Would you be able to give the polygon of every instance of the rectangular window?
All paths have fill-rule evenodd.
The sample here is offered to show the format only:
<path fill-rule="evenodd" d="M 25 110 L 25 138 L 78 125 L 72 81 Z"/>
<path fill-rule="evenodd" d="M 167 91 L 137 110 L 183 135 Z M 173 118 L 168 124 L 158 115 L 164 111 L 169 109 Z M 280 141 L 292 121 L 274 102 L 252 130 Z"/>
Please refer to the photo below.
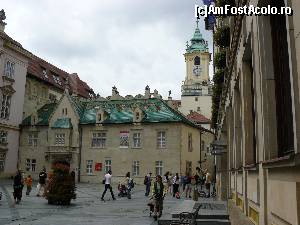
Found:
<path fill-rule="evenodd" d="M 93 174 L 93 160 L 87 160 L 86 169 L 86 173 L 89 174 Z"/>
<path fill-rule="evenodd" d="M 29 133 L 28 136 L 28 145 L 34 147 L 38 146 L 37 145 L 38 139 L 38 133 L 36 132 L 31 132 L 33 133 Z"/>
<path fill-rule="evenodd" d="M 25 164 L 26 171 L 28 171 L 35 172 L 36 170 L 36 159 L 26 159 L 26 166 Z"/>
<path fill-rule="evenodd" d="M 164 131 L 160 131 L 158 132 L 157 133 L 157 148 L 161 149 L 166 148 L 166 132 Z"/>
<path fill-rule="evenodd" d="M 4 130 L 0 131 L 0 144 L 7 144 L 7 131 L 2 131 Z"/>
<path fill-rule="evenodd" d="M 0 172 L 3 172 L 4 171 L 5 163 L 5 153 L 0 153 Z"/>
<path fill-rule="evenodd" d="M 104 132 L 97 132 L 92 134 L 92 139 L 91 146 L 94 148 L 105 148 L 106 146 L 106 133 Z"/>
<path fill-rule="evenodd" d="M 139 174 L 139 164 L 140 166 L 139 161 L 133 161 L 133 168 L 132 172 L 133 176 L 138 176 Z"/>
<path fill-rule="evenodd" d="M 195 97 L 195 101 L 198 101 L 198 97 Z"/>
<path fill-rule="evenodd" d="M 31 170 L 33 173 L 36 169 L 36 159 L 32 159 L 31 164 Z"/>
<path fill-rule="evenodd" d="M 107 172 L 110 171 L 112 168 L 111 164 L 112 166 L 112 164 L 111 160 L 105 160 L 105 173 L 109 173 Z"/>
<path fill-rule="evenodd" d="M 155 164 L 155 169 L 156 175 L 162 175 L 163 173 L 163 162 L 161 161 L 156 161 Z"/>
<path fill-rule="evenodd" d="M 3 94 L 2 97 L 1 105 L 0 118 L 4 119 L 8 119 L 9 118 L 10 108 L 11 101 L 11 97 L 12 96 Z"/>
<path fill-rule="evenodd" d="M 129 146 L 129 132 L 127 131 L 120 131 L 120 148 L 128 148 Z"/>
<path fill-rule="evenodd" d="M 133 133 L 133 148 L 140 148 L 141 146 L 141 133 Z"/>
<path fill-rule="evenodd" d="M 192 138 L 192 133 L 189 133 L 188 136 L 188 151 L 191 152 L 193 151 Z"/>
<path fill-rule="evenodd" d="M 7 61 L 5 65 L 5 70 L 4 74 L 6 77 L 13 78 L 15 69 L 15 64 L 13 62 Z"/>
<path fill-rule="evenodd" d="M 63 133 L 58 133 L 56 134 L 55 135 L 55 145 L 64 145 L 65 143 L 65 134 Z"/>

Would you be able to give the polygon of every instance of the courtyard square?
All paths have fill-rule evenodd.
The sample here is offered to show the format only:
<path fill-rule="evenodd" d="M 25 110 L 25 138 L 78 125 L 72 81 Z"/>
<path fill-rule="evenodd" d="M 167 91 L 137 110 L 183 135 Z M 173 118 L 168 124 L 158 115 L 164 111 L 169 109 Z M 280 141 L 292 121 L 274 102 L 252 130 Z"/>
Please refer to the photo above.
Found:
<path fill-rule="evenodd" d="M 13 190 L 10 180 L 0 180 L 0 190 L 3 194 L 3 198 L 0 202 L 0 225 L 7 225 L 66 225 L 70 224 L 75 225 L 127 225 L 156 224 L 153 218 L 149 216 L 148 198 L 144 196 L 144 186 L 137 184 L 132 193 L 132 199 L 130 200 L 125 197 L 121 198 L 117 197 L 117 201 L 113 201 L 108 190 L 105 197 L 105 202 L 101 201 L 100 198 L 104 188 L 103 184 L 87 184 L 83 183 L 77 184 L 77 198 L 71 202 L 71 206 L 63 206 L 49 205 L 46 199 L 40 197 L 36 197 L 36 183 L 29 197 L 25 195 L 26 188 L 24 186 L 22 202 L 18 205 L 13 205 L 13 198 L 12 194 Z M 184 199 L 177 200 L 168 194 L 164 202 L 164 213 L 169 213 L 176 204 Z M 113 185 L 114 194 L 117 195 L 117 185 Z M 6 197 L 9 193 L 9 198 Z"/>

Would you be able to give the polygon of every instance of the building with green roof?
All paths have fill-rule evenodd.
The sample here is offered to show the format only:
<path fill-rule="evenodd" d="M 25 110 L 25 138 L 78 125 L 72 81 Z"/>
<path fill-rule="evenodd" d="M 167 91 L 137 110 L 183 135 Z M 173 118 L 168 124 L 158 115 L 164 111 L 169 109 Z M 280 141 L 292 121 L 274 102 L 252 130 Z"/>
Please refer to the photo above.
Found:
<path fill-rule="evenodd" d="M 200 147 L 205 148 L 213 138 L 213 134 L 195 124 L 178 111 L 169 106 L 168 102 L 164 101 L 156 90 L 152 93 L 147 85 L 144 95 L 138 95 L 134 97 L 129 95 L 125 97 L 120 96 L 116 88 L 112 88 L 112 96 L 105 98 L 83 99 L 65 92 L 59 102 L 45 105 L 23 120 L 21 132 L 20 149 L 20 165 L 26 171 L 31 172 L 35 178 L 44 166 L 49 170 L 53 161 L 64 160 L 70 163 L 71 168 L 76 172 L 78 180 L 85 182 L 100 182 L 103 175 L 111 168 L 115 177 L 123 177 L 127 171 L 132 173 L 136 180 L 141 182 L 146 173 L 162 174 L 168 171 L 183 173 L 187 172 L 192 173 L 200 160 Z M 34 169 L 26 163 L 33 160 L 36 164 Z M 201 144 L 200 135 L 204 143 Z"/>

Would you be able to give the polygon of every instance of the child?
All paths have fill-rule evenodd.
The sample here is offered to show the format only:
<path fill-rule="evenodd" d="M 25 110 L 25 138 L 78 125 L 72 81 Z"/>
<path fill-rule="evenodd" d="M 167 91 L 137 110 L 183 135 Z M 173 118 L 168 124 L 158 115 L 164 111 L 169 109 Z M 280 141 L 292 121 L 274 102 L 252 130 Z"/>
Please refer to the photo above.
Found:
<path fill-rule="evenodd" d="M 27 185 L 26 195 L 28 196 L 30 194 L 32 187 L 32 179 L 31 175 L 27 175 L 29 176 L 25 179 L 26 187 Z"/>

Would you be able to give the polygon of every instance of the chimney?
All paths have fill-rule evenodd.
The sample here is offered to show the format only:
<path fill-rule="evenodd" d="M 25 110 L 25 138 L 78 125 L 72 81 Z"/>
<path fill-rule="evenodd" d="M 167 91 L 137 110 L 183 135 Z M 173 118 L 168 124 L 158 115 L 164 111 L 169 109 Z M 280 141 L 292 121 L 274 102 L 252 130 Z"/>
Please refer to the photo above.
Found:
<path fill-rule="evenodd" d="M 157 90 L 155 89 L 153 94 L 154 98 L 159 98 L 159 95 Z"/>
<path fill-rule="evenodd" d="M 151 97 L 150 88 L 148 85 L 145 87 L 145 98 L 150 98 Z"/>
<path fill-rule="evenodd" d="M 114 85 L 112 88 L 112 96 L 116 96 L 120 94 L 119 93 L 116 87 Z"/>
<path fill-rule="evenodd" d="M 6 23 L 3 21 L 6 19 L 5 12 L 3 9 L 0 11 L 0 32 L 4 32 L 5 27 Z"/>

